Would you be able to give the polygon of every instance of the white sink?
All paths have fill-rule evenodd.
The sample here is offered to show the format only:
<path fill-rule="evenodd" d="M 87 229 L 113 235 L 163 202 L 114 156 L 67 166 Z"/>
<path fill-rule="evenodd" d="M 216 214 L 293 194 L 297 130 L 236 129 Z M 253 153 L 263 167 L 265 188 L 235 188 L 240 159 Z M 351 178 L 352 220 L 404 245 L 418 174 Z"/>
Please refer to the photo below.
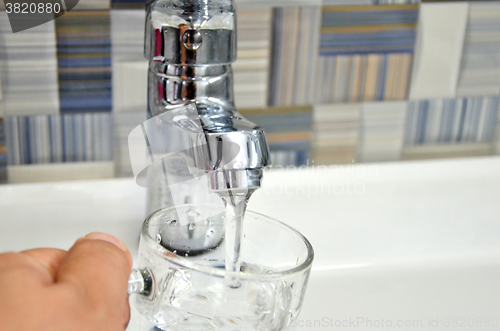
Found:
<path fill-rule="evenodd" d="M 500 161 L 500 157 L 471 159 L 398 163 L 290 170 L 273 170 L 266 173 L 264 187 L 252 196 L 249 209 L 280 219 L 302 232 L 313 244 L 316 255 L 303 311 L 290 330 L 352 329 L 357 330 L 391 327 L 397 330 L 500 330 Z M 0 186 L 0 251 L 24 249 L 45 246 L 68 248 L 76 238 L 92 231 L 104 231 L 118 236 L 135 252 L 137 248 L 140 227 L 144 214 L 145 189 L 139 187 L 130 179 Z"/>

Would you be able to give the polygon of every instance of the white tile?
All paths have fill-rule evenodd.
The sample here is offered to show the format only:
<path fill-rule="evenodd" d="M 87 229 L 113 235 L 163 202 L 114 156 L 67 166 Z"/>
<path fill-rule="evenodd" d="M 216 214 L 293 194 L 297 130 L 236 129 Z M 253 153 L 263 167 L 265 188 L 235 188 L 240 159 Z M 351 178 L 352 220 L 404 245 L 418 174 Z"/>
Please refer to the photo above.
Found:
<path fill-rule="evenodd" d="M 238 20 L 238 38 L 237 61 L 233 64 L 234 80 L 234 95 L 236 106 L 240 108 L 261 108 L 266 106 L 267 102 L 268 80 L 268 72 L 271 47 L 271 9 L 266 7 L 264 8 L 245 8 L 237 10 Z"/>
<path fill-rule="evenodd" d="M 142 61 L 113 62 L 112 70 L 113 70 L 112 80 L 113 88 L 113 112 L 147 112 L 147 100 L 148 78 L 148 62 L 145 60 Z"/>
<path fill-rule="evenodd" d="M 355 145 L 357 142 L 359 130 L 359 123 L 361 112 L 361 104 L 345 104 L 315 105 L 313 115 L 313 143 L 320 146 L 333 145 L 331 146 L 348 144 Z"/>
<path fill-rule="evenodd" d="M 17 116 L 57 114 L 59 110 L 59 98 L 57 66 L 55 28 L 54 20 L 27 30 L 16 33 L 12 33 L 6 12 L 0 12 L 0 60 L 0 68 L 2 72 L 3 106 L 5 116 Z"/>
<path fill-rule="evenodd" d="M 408 106 L 408 102 L 375 102 L 373 103 L 366 103 L 362 104 L 362 108 L 360 130 L 360 143 L 358 144 L 357 157 L 358 161 L 363 162 L 391 161 L 400 160 L 402 155 L 404 140 L 405 121 Z"/>
<path fill-rule="evenodd" d="M 359 140 L 360 126 L 361 104 L 353 104 L 331 104 L 315 105 L 313 113 L 313 131 L 311 151 L 311 159 L 318 165 L 351 163 L 356 157 L 356 147 Z"/>
<path fill-rule="evenodd" d="M 9 184 L 10 183 L 22 183 L 39 182 L 56 181 L 75 180 L 98 179 L 110 178 L 114 176 L 114 166 L 113 162 L 83 162 L 79 163 L 65 163 L 49 164 L 7 166 Z"/>
<path fill-rule="evenodd" d="M 466 34 L 459 81 L 457 91 L 457 95 L 464 96 L 469 96 L 500 95 L 500 2 L 471 2 L 470 6 L 469 19 Z"/>
<path fill-rule="evenodd" d="M 451 2 L 449 3 L 423 3 L 420 7 L 415 53 L 410 90 L 410 99 L 437 98 L 450 98 L 455 97 L 459 74 L 469 7 L 468 3 L 461 3 Z"/>
<path fill-rule="evenodd" d="M 142 9 L 132 9 L 130 10 L 110 10 L 111 37 L 112 41 L 112 57 L 113 61 L 136 61 L 145 60 L 143 53 L 144 43 L 144 37 L 145 11 Z"/>
<path fill-rule="evenodd" d="M 147 120 L 146 110 L 142 112 L 134 113 L 117 113 L 113 115 L 114 125 L 114 158 L 116 174 L 118 176 L 130 176 L 133 174 L 129 151 L 129 142 L 128 137 L 133 129 Z"/>

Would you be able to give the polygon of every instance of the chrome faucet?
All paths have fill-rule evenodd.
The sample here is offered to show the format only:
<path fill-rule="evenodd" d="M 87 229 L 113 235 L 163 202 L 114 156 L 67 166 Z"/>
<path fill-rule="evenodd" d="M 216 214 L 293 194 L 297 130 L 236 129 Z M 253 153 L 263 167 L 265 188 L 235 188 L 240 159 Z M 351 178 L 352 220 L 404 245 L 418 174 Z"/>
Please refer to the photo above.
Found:
<path fill-rule="evenodd" d="M 189 117 L 199 131 L 186 133 L 193 142 L 202 139 L 203 143 L 191 143 L 189 148 L 180 148 L 170 162 L 163 163 L 163 171 L 180 177 L 193 178 L 194 169 L 208 176 L 208 184 L 211 191 L 232 190 L 253 190 L 260 187 L 264 168 L 270 165 L 269 148 L 264 130 L 246 119 L 236 110 L 234 102 L 232 64 L 236 59 L 236 14 L 231 0 L 157 0 L 147 2 L 147 12 L 145 38 L 145 56 L 149 60 L 148 111 L 151 119 L 170 111 L 173 114 L 195 111 L 195 118 Z M 166 187 L 148 190 L 148 213 L 173 204 L 170 190 Z M 185 193 L 184 202 L 189 203 L 195 202 L 191 196 L 197 192 L 194 188 Z M 157 139 L 165 139 L 164 144 L 176 144 L 181 137 L 161 137 Z"/>

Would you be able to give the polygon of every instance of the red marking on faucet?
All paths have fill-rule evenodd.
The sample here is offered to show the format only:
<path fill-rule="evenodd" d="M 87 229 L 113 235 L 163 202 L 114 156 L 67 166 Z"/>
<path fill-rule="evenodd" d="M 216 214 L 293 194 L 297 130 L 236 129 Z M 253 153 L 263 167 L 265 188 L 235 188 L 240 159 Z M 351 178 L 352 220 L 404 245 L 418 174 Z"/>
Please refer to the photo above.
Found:
<path fill-rule="evenodd" d="M 162 38 L 160 29 L 156 29 L 155 32 L 156 39 L 156 43 L 155 56 L 159 56 L 161 55 L 162 47 Z"/>
<path fill-rule="evenodd" d="M 158 91 L 160 100 L 166 99 L 165 98 L 163 86 L 163 83 L 161 82 L 159 82 L 157 83 L 158 87 Z"/>

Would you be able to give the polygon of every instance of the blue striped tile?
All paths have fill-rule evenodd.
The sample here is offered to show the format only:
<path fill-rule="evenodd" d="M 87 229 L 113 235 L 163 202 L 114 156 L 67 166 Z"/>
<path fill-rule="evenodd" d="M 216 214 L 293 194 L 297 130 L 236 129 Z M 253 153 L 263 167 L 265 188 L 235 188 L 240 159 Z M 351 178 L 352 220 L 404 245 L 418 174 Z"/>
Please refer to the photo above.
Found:
<path fill-rule="evenodd" d="M 310 155 L 313 118 L 313 110 L 311 106 L 305 106 L 301 107 L 285 107 L 261 109 L 245 109 L 241 110 L 243 115 L 249 120 L 264 128 L 268 137 L 271 154 L 271 159 L 273 166 L 299 166 L 306 165 Z"/>
<path fill-rule="evenodd" d="M 320 48 L 320 55 L 325 56 L 333 55 L 408 52 L 413 52 L 416 34 L 416 27 L 418 19 L 418 5 L 399 5 L 397 6 L 350 6 L 328 7 L 323 8 Z"/>
<path fill-rule="evenodd" d="M 110 112 L 112 108 L 111 59 L 111 48 L 109 11 L 94 11 L 90 12 L 71 12 L 56 20 L 58 66 L 60 107 L 62 113 L 99 112 Z"/>
<path fill-rule="evenodd" d="M 405 142 L 406 146 L 417 145 L 446 144 L 477 143 L 487 143 L 493 141 L 497 115 L 499 110 L 500 101 L 500 97 L 467 97 L 469 98 L 449 99 L 423 100 L 410 102 L 406 126 Z"/>
<path fill-rule="evenodd" d="M 6 141 L 9 152 L 7 160 L 9 165 L 38 164 L 70 162 L 109 161 L 113 159 L 113 130 L 112 117 L 110 113 L 82 113 L 76 114 L 45 116 L 19 117 L 5 117 Z"/>

